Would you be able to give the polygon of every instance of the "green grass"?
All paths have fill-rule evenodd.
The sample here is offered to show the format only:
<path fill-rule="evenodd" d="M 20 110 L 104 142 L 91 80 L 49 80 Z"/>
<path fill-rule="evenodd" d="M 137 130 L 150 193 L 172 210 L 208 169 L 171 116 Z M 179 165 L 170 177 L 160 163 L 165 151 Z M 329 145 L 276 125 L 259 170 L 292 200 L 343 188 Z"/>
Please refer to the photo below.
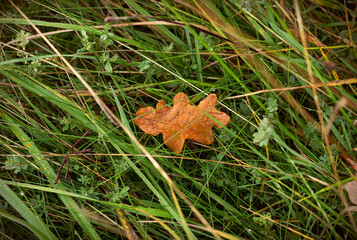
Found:
<path fill-rule="evenodd" d="M 27 235 L 29 239 L 310 239 L 352 239 L 357 233 L 355 212 L 342 212 L 353 205 L 342 185 L 354 180 L 354 171 L 342 158 L 356 159 L 356 82 L 357 66 L 355 6 L 347 0 L 346 6 L 336 1 L 214 1 L 77 1 L 54 1 L 23 1 L 15 7 L 10 4 L 3 6 L 0 12 L 0 154 L 2 162 L 0 173 L 0 227 L 2 236 L 16 239 Z M 209 93 L 216 93 L 220 102 L 215 107 L 231 116 L 231 122 L 221 129 L 214 129 L 215 140 L 213 145 L 187 144 L 178 156 L 165 146 L 161 135 L 155 137 L 144 133 L 133 122 L 140 107 L 153 106 L 162 98 L 171 107 L 173 97 L 180 92 L 187 93 L 192 104 L 197 104 Z M 69 158 L 69 167 L 65 164 L 56 185 L 56 175 L 65 157 Z M 70 180 L 65 179 L 66 170 L 70 171 Z"/>

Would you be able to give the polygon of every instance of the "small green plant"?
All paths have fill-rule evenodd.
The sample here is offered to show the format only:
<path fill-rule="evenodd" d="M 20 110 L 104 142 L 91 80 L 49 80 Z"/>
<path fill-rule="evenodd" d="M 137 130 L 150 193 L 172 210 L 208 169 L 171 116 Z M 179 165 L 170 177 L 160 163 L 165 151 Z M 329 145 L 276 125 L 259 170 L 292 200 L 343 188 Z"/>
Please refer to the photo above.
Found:
<path fill-rule="evenodd" d="M 17 45 L 21 47 L 22 51 L 18 51 L 17 54 L 20 57 L 28 57 L 28 53 L 25 52 L 26 45 L 29 43 L 28 36 L 31 34 L 27 32 L 26 32 L 22 30 L 18 33 L 17 34 L 15 40 Z"/>
<path fill-rule="evenodd" d="M 277 99 L 272 97 L 269 97 L 268 99 L 268 103 L 267 110 L 271 113 L 273 113 L 277 111 L 278 109 Z"/>
<path fill-rule="evenodd" d="M 322 167 L 328 165 L 332 164 L 331 163 L 331 161 L 329 156 L 327 152 L 326 152 L 318 158 L 322 161 L 318 162 L 318 164 Z M 332 154 L 333 158 L 337 158 L 336 157 L 338 154 L 337 147 L 336 149 L 336 144 L 332 144 L 331 147 Z"/>
<path fill-rule="evenodd" d="M 150 64 L 151 64 L 149 60 L 144 60 L 144 61 L 137 63 L 137 67 L 138 67 L 140 72 L 143 72 L 150 68 Z"/>
<path fill-rule="evenodd" d="M 73 129 L 74 124 L 71 124 L 71 117 L 64 116 L 63 118 L 59 120 L 59 122 L 62 126 L 63 124 L 62 131 L 67 131 L 69 129 Z"/>
<path fill-rule="evenodd" d="M 28 163 L 26 159 L 22 157 L 18 156 L 9 156 L 5 158 L 7 159 L 4 164 L 4 169 L 10 170 L 14 170 L 15 175 L 16 174 L 23 170 L 27 170 L 28 166 Z"/>
<path fill-rule="evenodd" d="M 268 220 L 271 219 L 271 213 L 263 213 L 262 216 L 257 217 L 253 217 L 253 221 L 264 228 L 265 229 L 264 233 L 271 236 L 276 234 L 272 230 L 273 222 Z"/>
<path fill-rule="evenodd" d="M 78 181 L 85 185 L 89 185 L 91 182 L 91 178 L 86 175 L 87 174 L 81 174 L 79 178 L 78 177 Z"/>
<path fill-rule="evenodd" d="M 33 59 L 29 65 L 28 63 L 28 72 L 33 74 L 37 74 L 42 72 L 41 65 L 41 60 L 39 59 L 34 59 L 34 61 Z M 38 53 L 39 52 L 35 51 L 35 55 L 38 55 Z"/>
<path fill-rule="evenodd" d="M 267 108 L 268 112 L 269 112 L 267 116 L 264 116 L 263 120 L 259 123 L 259 127 L 257 128 L 257 132 L 254 133 L 253 136 L 254 137 L 253 142 L 258 144 L 260 146 L 267 146 L 272 134 L 275 132 L 273 124 L 275 118 L 274 114 L 275 115 L 278 109 L 277 99 L 269 96 L 268 101 Z"/>
<path fill-rule="evenodd" d="M 95 46 L 96 42 L 91 42 L 89 39 L 89 37 L 86 31 L 85 30 L 81 30 L 81 34 L 82 36 L 81 41 L 83 46 L 82 48 L 77 50 L 77 53 L 92 52 L 94 51 L 94 44 Z"/>
<path fill-rule="evenodd" d="M 110 196 L 110 200 L 114 202 L 117 202 L 126 197 L 129 193 L 130 187 L 126 186 L 124 188 L 119 191 L 120 192 L 114 191 Z"/>
<path fill-rule="evenodd" d="M 200 31 L 199 36 L 202 40 L 204 42 L 212 49 L 210 50 L 213 50 L 212 45 L 213 47 L 214 41 L 213 37 L 209 34 L 205 35 L 202 31 L 201 33 Z M 198 41 L 198 43 L 196 47 L 200 50 L 202 50 L 204 47 L 203 43 L 200 41 Z"/>
<path fill-rule="evenodd" d="M 69 116 L 65 116 L 59 119 L 59 124 L 62 125 L 62 131 L 65 132 L 65 131 L 79 129 L 77 130 L 83 131 L 84 129 L 83 125 L 78 124 L 70 115 Z"/>
<path fill-rule="evenodd" d="M 145 73 L 149 79 L 155 75 L 156 77 L 160 77 L 167 73 L 166 72 L 166 71 L 162 69 L 162 68 L 155 64 L 151 61 L 146 59 L 146 60 L 139 62 L 134 63 L 139 69 L 140 72 L 145 72 Z"/>
<path fill-rule="evenodd" d="M 89 197 L 95 199 L 99 199 L 99 195 L 101 194 L 97 191 L 98 190 L 89 186 L 80 186 L 79 189 L 79 194 L 83 195 L 81 196 Z"/>
<path fill-rule="evenodd" d="M 107 72 L 111 73 L 113 72 L 112 63 L 116 61 L 118 59 L 118 55 L 115 54 L 114 56 L 110 57 L 110 56 L 109 52 L 106 51 L 105 50 L 99 58 L 99 62 L 104 66 L 104 68 Z"/>
<path fill-rule="evenodd" d="M 104 33 L 100 36 L 100 40 L 103 44 L 104 42 L 105 48 L 106 48 L 113 44 L 114 43 L 112 39 L 111 39 L 114 35 L 113 33 L 109 32 L 110 28 L 110 25 L 108 24 L 106 24 L 104 28 Z"/>
<path fill-rule="evenodd" d="M 321 142 L 322 137 L 309 122 L 303 129 L 304 135 L 310 147 L 316 150 L 322 150 L 324 147 L 324 145 L 322 141 Z"/>
<path fill-rule="evenodd" d="M 253 138 L 253 142 L 258 144 L 260 146 L 264 146 L 268 145 L 270 138 L 274 132 L 275 132 L 274 127 L 271 122 L 270 118 L 266 117 L 264 117 L 262 121 L 260 123 L 256 133 L 253 134 L 254 140 Z"/>
<path fill-rule="evenodd" d="M 173 42 L 172 44 L 171 42 L 167 47 L 166 45 L 162 48 L 163 52 L 171 52 L 174 46 Z"/>

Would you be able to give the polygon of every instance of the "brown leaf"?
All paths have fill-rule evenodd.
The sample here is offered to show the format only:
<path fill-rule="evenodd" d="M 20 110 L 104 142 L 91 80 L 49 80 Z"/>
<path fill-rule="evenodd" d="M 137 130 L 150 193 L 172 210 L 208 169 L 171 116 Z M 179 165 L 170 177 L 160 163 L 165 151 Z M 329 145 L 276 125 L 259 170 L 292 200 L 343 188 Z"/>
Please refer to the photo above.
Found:
<path fill-rule="evenodd" d="M 343 185 L 346 190 L 347 190 L 349 197 L 349 198 L 353 204 L 357 205 L 357 181 L 355 180 L 353 180 Z"/>
<path fill-rule="evenodd" d="M 355 180 L 353 180 L 349 182 L 343 185 L 343 186 L 348 193 L 349 197 L 349 198 L 353 204 L 357 205 L 357 181 Z M 357 163 L 355 162 L 351 159 L 346 157 L 345 155 L 341 154 L 340 155 L 355 171 L 355 175 L 357 178 Z"/>
<path fill-rule="evenodd" d="M 163 134 L 163 139 L 166 145 L 170 148 L 178 155 L 181 151 L 186 139 L 192 139 L 200 143 L 208 145 L 214 141 L 214 137 L 212 131 L 212 127 L 215 126 L 219 128 L 223 127 L 211 119 L 212 117 L 223 125 L 227 125 L 230 121 L 230 117 L 226 114 L 217 110 L 214 106 L 217 102 L 217 98 L 216 94 L 211 94 L 201 101 L 198 106 L 190 105 L 187 95 L 181 91 L 173 99 L 174 103 L 172 108 L 167 106 L 164 100 L 160 100 L 157 104 L 156 109 L 152 107 L 141 108 L 137 113 L 138 117 L 133 121 L 138 127 L 145 132 L 156 136 L 161 133 Z"/>
<path fill-rule="evenodd" d="M 353 204 L 357 205 L 357 181 L 355 180 L 353 180 L 349 182 L 343 185 L 343 186 L 348 193 L 349 197 L 349 198 Z M 345 155 L 341 154 L 340 155 L 348 164 L 352 166 L 356 173 L 355 172 L 356 179 L 357 177 L 357 163 L 355 162 L 351 159 L 346 157 Z"/>

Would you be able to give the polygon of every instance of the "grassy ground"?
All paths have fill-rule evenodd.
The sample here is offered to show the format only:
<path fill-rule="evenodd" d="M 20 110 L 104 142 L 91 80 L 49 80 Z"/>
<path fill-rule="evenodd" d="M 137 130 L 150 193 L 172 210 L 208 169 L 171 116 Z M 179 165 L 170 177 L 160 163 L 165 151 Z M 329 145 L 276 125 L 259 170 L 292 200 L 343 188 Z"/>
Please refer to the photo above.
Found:
<path fill-rule="evenodd" d="M 40 1 L 9 1 L 0 7 L 0 151 L 1 159 L 0 182 L 0 239 L 19 239 L 26 235 L 30 239 L 321 239 L 352 239 L 357 233 L 354 212 L 348 211 L 352 205 L 342 185 L 353 180 L 354 172 L 343 158 L 355 159 L 356 137 L 356 68 L 357 50 L 356 5 L 351 1 L 165 1 L 92 1 Z M 223 129 L 214 129 L 215 142 L 208 146 L 193 142 L 188 143 L 178 155 L 164 145 L 161 135 L 155 137 L 144 133 L 134 124 L 135 114 L 140 107 L 153 106 L 162 98 L 171 106 L 173 97 L 180 92 L 187 93 L 192 104 L 197 104 L 209 93 L 216 93 L 220 102 L 215 107 L 231 116 L 231 122 Z M 62 162 L 65 166 L 57 176 Z"/>

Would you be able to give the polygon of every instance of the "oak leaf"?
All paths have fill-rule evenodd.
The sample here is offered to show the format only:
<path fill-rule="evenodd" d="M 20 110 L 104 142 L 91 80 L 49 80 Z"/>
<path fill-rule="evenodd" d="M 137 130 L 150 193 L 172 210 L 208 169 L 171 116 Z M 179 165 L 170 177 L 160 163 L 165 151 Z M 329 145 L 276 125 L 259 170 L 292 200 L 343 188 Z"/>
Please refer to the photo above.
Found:
<path fill-rule="evenodd" d="M 230 117 L 226 114 L 218 110 L 214 107 L 217 102 L 217 98 L 216 94 L 211 94 L 201 101 L 198 106 L 190 105 L 187 95 L 181 91 L 173 99 L 173 107 L 168 107 L 163 99 L 157 103 L 156 110 L 152 107 L 141 108 L 137 113 L 138 117 L 133 121 L 140 129 L 149 134 L 156 136 L 161 133 L 163 134 L 163 139 L 166 145 L 170 148 L 178 155 L 181 151 L 186 139 L 192 139 L 200 143 L 208 145 L 214 141 L 214 137 L 212 131 L 212 127 L 222 128 L 222 125 L 227 125 L 230 121 Z M 221 124 L 217 124 L 218 120 Z"/>

